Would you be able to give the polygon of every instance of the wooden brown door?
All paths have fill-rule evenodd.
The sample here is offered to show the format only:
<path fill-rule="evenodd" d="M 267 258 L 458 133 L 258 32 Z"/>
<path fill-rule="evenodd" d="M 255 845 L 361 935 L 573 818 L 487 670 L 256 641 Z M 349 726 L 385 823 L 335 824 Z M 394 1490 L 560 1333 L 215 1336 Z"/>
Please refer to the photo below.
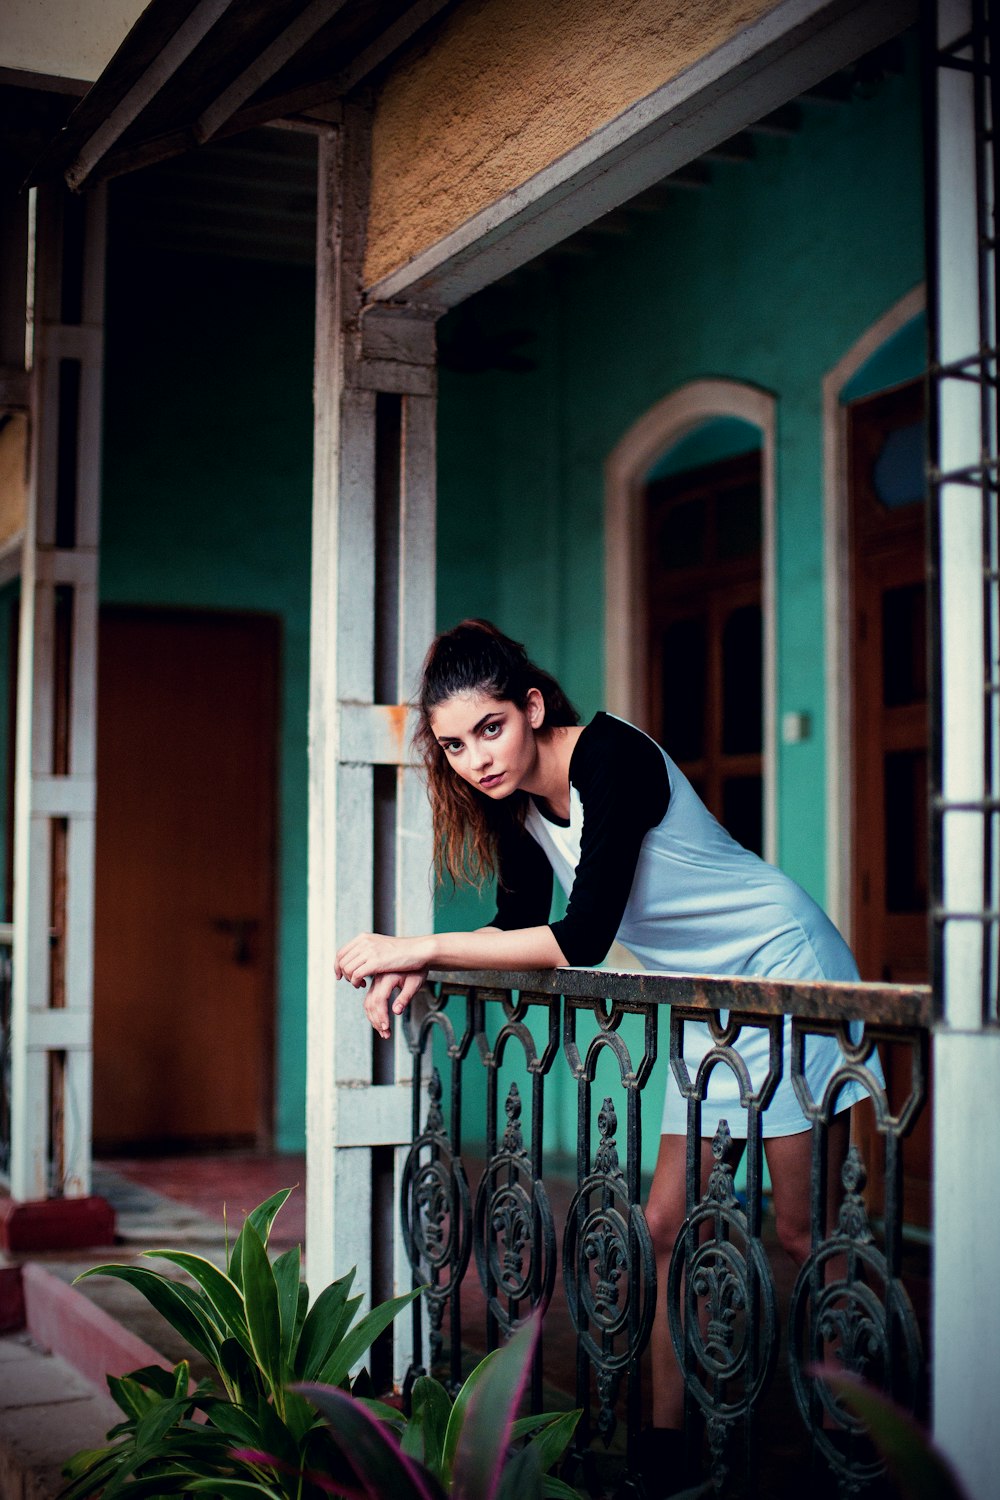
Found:
<path fill-rule="evenodd" d="M 101 612 L 95 960 L 94 1135 L 99 1150 L 265 1144 L 270 1134 L 274 969 L 274 880 L 278 633 L 275 620 L 256 616 L 109 609 Z"/>
<path fill-rule="evenodd" d="M 854 708 L 854 946 L 863 980 L 924 984 L 928 978 L 928 685 L 926 635 L 922 386 L 915 382 L 854 403 L 848 409 L 853 614 Z M 930 1137 L 928 1109 L 904 1151 L 904 1211 L 911 1222 L 928 1223 Z M 898 1107 L 910 1089 L 908 1054 L 884 1056 L 891 1101 Z"/>
<path fill-rule="evenodd" d="M 761 508 L 760 455 L 755 452 L 650 483 L 647 488 L 647 584 L 649 607 L 649 694 L 653 732 L 690 780 L 712 813 L 735 838 L 755 852 L 763 852 L 762 723 Z"/>

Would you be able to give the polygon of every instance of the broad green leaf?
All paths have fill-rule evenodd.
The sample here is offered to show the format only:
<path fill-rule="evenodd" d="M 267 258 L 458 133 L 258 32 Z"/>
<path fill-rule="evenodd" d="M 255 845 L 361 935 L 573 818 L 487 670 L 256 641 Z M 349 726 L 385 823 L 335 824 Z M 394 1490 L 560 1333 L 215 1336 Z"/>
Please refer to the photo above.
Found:
<path fill-rule="evenodd" d="M 292 1341 L 291 1356 L 294 1361 L 299 1340 L 309 1309 L 309 1291 L 305 1282 L 300 1282 L 299 1289 L 294 1332 Z"/>
<path fill-rule="evenodd" d="M 455 1500 L 492 1500 L 496 1494 L 510 1439 L 510 1431 L 528 1376 L 540 1325 L 538 1314 L 531 1317 L 495 1355 L 485 1374 L 480 1377 L 466 1406 L 452 1466 L 452 1495 Z"/>
<path fill-rule="evenodd" d="M 473 1370 L 463 1384 L 454 1400 L 445 1437 L 442 1461 L 442 1477 L 447 1489 L 451 1480 L 455 1456 L 468 1405 L 481 1381 L 485 1379 L 489 1369 L 501 1351 L 495 1350 L 486 1356 Z"/>
<path fill-rule="evenodd" d="M 220 1344 L 216 1367 L 230 1397 L 238 1404 L 245 1404 L 254 1401 L 263 1388 L 263 1381 L 252 1354 L 233 1338 L 227 1338 Z"/>
<path fill-rule="evenodd" d="M 872 1441 L 883 1457 L 906 1500 L 965 1500 L 964 1491 L 949 1464 L 912 1417 L 877 1390 L 846 1372 L 823 1366 L 813 1370 L 833 1391 L 840 1402 L 866 1425 Z"/>
<path fill-rule="evenodd" d="M 342 1451 L 360 1480 L 366 1485 L 371 1495 L 390 1497 L 394 1500 L 439 1500 L 443 1493 L 433 1476 L 403 1454 L 386 1428 L 357 1401 L 332 1386 L 308 1384 L 295 1388 L 316 1406 L 327 1422 L 332 1440 Z"/>
<path fill-rule="evenodd" d="M 552 1500 L 582 1500 L 580 1492 L 561 1479 L 550 1474 L 545 1474 L 543 1478 L 543 1493 L 545 1497 L 552 1497 Z M 674 1500 L 683 1500 L 683 1496 L 677 1496 Z"/>
<path fill-rule="evenodd" d="M 273 1263 L 273 1274 L 277 1289 L 282 1351 L 286 1369 L 291 1372 L 294 1349 L 295 1327 L 300 1292 L 301 1258 L 300 1248 L 296 1246 L 279 1256 Z"/>
<path fill-rule="evenodd" d="M 355 1273 L 353 1268 L 346 1276 L 332 1283 L 323 1290 L 306 1316 L 297 1345 L 294 1364 L 295 1372 L 302 1379 L 313 1379 L 331 1354 L 341 1327 Z"/>
<path fill-rule="evenodd" d="M 266 1248 L 274 1218 L 294 1190 L 294 1185 L 286 1189 L 279 1190 L 250 1212 L 246 1222 L 250 1222 Z"/>
<path fill-rule="evenodd" d="M 506 1462 L 500 1475 L 495 1493 L 498 1500 L 544 1500 L 543 1474 L 537 1451 L 534 1447 L 528 1447 L 517 1453 Z"/>
<path fill-rule="evenodd" d="M 96 1267 L 77 1277 L 77 1281 L 96 1275 L 108 1275 L 122 1280 L 136 1288 L 146 1299 L 195 1350 L 212 1363 L 216 1364 L 218 1349 L 217 1334 L 207 1308 L 203 1306 L 197 1293 L 159 1273 L 143 1267 L 107 1264 Z"/>
<path fill-rule="evenodd" d="M 221 1334 L 234 1336 L 250 1350 L 249 1336 L 242 1295 L 233 1282 L 210 1261 L 203 1257 L 188 1252 L 158 1249 L 142 1253 L 146 1256 L 163 1259 L 183 1269 L 201 1286 L 217 1316 Z"/>
<path fill-rule="evenodd" d="M 283 1375 L 281 1351 L 281 1333 L 278 1290 L 274 1274 L 263 1243 L 249 1219 L 241 1235 L 241 1269 L 244 1292 L 243 1297 L 247 1324 L 254 1355 L 269 1384 L 272 1397 L 280 1404 L 283 1387 Z"/>
<path fill-rule="evenodd" d="M 258 1400 L 256 1414 L 257 1437 L 254 1441 L 254 1445 L 276 1456 L 281 1462 L 297 1467 L 299 1459 L 299 1445 L 272 1404 L 262 1395 Z"/>
<path fill-rule="evenodd" d="M 362 1396 L 354 1396 L 354 1398 L 376 1417 L 390 1425 L 397 1427 L 405 1427 L 409 1425 L 402 1411 L 380 1400 Z"/>
<path fill-rule="evenodd" d="M 582 1412 L 578 1409 L 558 1416 L 539 1432 L 528 1445 L 538 1455 L 541 1471 L 545 1473 L 552 1468 L 561 1460 L 570 1444 Z"/>
<path fill-rule="evenodd" d="M 292 1188 L 278 1191 L 247 1215 L 228 1260 L 229 1274 L 237 1287 L 243 1291 L 242 1274 L 242 1242 L 248 1227 L 254 1232 L 266 1247 L 274 1217 L 291 1193 Z"/>
<path fill-rule="evenodd" d="M 103 1489 L 106 1481 L 119 1465 L 119 1448 L 108 1450 L 92 1450 L 78 1453 L 64 1465 L 62 1472 L 70 1482 L 62 1492 L 59 1500 L 79 1500 Z"/>
<path fill-rule="evenodd" d="M 419 1289 L 383 1303 L 372 1309 L 346 1334 L 319 1373 L 318 1379 L 321 1384 L 338 1385 L 348 1373 L 353 1365 L 365 1354 L 375 1340 L 393 1320 L 397 1314 L 419 1295 Z"/>
<path fill-rule="evenodd" d="M 120 1378 L 107 1374 L 106 1381 L 112 1398 L 121 1410 L 130 1418 L 139 1418 L 160 1398 L 142 1387 L 138 1382 L 126 1376 Z"/>
<path fill-rule="evenodd" d="M 305 1399 L 286 1386 L 283 1397 L 284 1403 L 284 1419 L 289 1431 L 297 1442 L 301 1441 L 311 1429 L 318 1426 L 319 1420 L 314 1410 Z"/>
<path fill-rule="evenodd" d="M 420 1376 L 414 1383 L 412 1393 L 412 1415 L 404 1430 L 401 1446 L 406 1453 L 420 1461 L 440 1479 L 444 1473 L 442 1467 L 445 1438 L 452 1407 L 451 1401 L 443 1386 L 432 1377 Z"/>
<path fill-rule="evenodd" d="M 564 1413 L 550 1411 L 530 1414 L 515 1420 L 511 1429 L 511 1441 L 516 1441 L 527 1435 L 537 1431 L 563 1415 Z"/>
<path fill-rule="evenodd" d="M 185 1492 L 207 1492 L 224 1500 L 234 1496 L 236 1500 L 242 1500 L 251 1495 L 268 1500 L 285 1500 L 286 1492 L 267 1486 L 260 1479 L 248 1480 L 226 1479 L 208 1477 L 189 1481 L 185 1487 Z"/>

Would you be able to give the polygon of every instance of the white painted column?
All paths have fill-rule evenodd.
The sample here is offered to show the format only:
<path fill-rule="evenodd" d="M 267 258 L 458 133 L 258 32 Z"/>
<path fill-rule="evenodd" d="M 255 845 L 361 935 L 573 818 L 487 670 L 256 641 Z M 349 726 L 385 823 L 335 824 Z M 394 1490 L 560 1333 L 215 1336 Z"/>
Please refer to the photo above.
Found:
<path fill-rule="evenodd" d="M 31 456 L 21 578 L 15 778 L 12 1048 L 11 1195 L 19 1201 L 90 1193 L 91 1147 L 94 844 L 96 729 L 97 588 L 103 369 L 105 201 L 104 190 L 73 200 L 59 187 L 45 187 L 34 194 L 28 316 L 32 353 L 30 379 Z"/>
<path fill-rule="evenodd" d="M 1000 1431 L 995 1420 L 997 1351 L 1000 1346 L 1000 1284 L 995 1273 L 1000 1238 L 1000 1033 L 983 1005 L 984 929 L 978 922 L 953 920 L 944 925 L 942 1017 L 934 1033 L 935 1099 L 933 1162 L 935 1254 L 933 1264 L 933 1409 L 935 1434 L 974 1500 L 991 1500 L 1000 1468 Z M 987 785 L 984 750 L 987 712 L 996 713 L 984 694 L 983 503 L 979 488 L 952 482 L 941 489 L 939 554 L 942 664 L 943 795 L 946 801 L 975 801 L 997 790 Z M 943 67 L 938 70 L 938 126 L 937 285 L 933 288 L 942 364 L 971 356 L 980 348 L 972 75 Z M 944 909 L 972 913 L 995 901 L 984 866 L 984 813 L 955 810 L 943 814 Z M 947 378 L 939 385 L 940 465 L 943 473 L 980 464 L 983 452 L 996 453 L 996 433 L 983 433 L 977 385 Z M 967 32 L 973 16 L 969 0 L 938 0 L 938 42 L 943 46 Z"/>
<path fill-rule="evenodd" d="M 371 1294 L 373 1261 L 388 1271 L 375 1295 L 409 1289 L 409 1272 L 397 1224 L 395 1177 L 410 1139 L 410 1058 L 398 1035 L 390 1055 L 376 1059 L 375 1048 L 383 1048 L 364 1016 L 359 993 L 334 980 L 334 954 L 345 939 L 380 922 L 398 932 L 428 931 L 432 923 L 430 818 L 425 795 L 410 761 L 408 700 L 434 627 L 435 409 L 434 322 L 426 312 L 402 307 L 361 307 L 361 265 L 367 207 L 369 118 L 364 111 L 348 107 L 342 125 L 320 140 L 310 726 L 309 975 L 307 1104 L 308 1272 L 314 1292 L 356 1264 L 358 1290 Z M 399 1320 L 394 1366 L 397 1379 L 408 1361 L 408 1320 Z M 372 1187 L 381 1166 L 381 1189 Z"/>

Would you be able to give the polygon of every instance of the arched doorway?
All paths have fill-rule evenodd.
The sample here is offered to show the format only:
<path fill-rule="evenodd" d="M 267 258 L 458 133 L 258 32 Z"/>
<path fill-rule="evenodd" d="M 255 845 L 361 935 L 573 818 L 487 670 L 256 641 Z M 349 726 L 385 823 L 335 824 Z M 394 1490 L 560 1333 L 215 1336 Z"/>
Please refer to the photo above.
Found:
<path fill-rule="evenodd" d="M 698 381 L 672 393 L 643 416 L 618 443 L 606 466 L 606 696 L 610 709 L 650 730 L 681 764 L 713 812 L 742 841 L 773 859 L 776 848 L 774 781 L 775 655 L 773 593 L 774 399 L 757 388 L 730 381 Z"/>

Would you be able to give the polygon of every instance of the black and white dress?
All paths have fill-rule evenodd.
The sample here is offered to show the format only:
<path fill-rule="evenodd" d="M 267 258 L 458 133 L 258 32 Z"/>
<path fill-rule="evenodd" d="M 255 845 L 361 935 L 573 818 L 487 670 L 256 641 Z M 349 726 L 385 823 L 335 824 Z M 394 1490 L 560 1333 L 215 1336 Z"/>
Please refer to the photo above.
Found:
<path fill-rule="evenodd" d="M 512 828 L 501 840 L 497 912 L 492 925 L 507 930 L 548 922 L 554 873 L 569 898 L 565 917 L 550 926 L 570 966 L 587 967 L 601 963 L 616 938 L 649 970 L 702 975 L 856 981 L 859 975 L 850 949 L 822 910 L 794 881 L 734 841 L 710 814 L 678 767 L 654 741 L 629 723 L 599 712 L 578 738 L 570 763 L 570 817 L 564 821 L 530 797 L 523 827 Z M 721 1065 L 712 1072 L 702 1116 L 709 1134 L 724 1115 L 734 1136 L 746 1135 L 735 1073 Z M 808 1128 L 790 1083 L 790 1026 L 785 1022 L 783 1080 L 764 1116 L 764 1136 L 790 1135 Z M 805 1072 L 814 1099 L 820 1100 L 841 1056 L 834 1038 L 808 1037 Z M 755 1085 L 764 1079 L 768 1058 L 767 1031 L 745 1026 L 736 1045 Z M 685 1024 L 684 1056 L 692 1076 L 711 1041 L 706 1023 Z M 668 1085 L 661 1132 L 685 1134 L 686 1105 L 672 1082 Z M 837 1111 L 865 1096 L 861 1085 L 850 1079 L 837 1094 Z"/>

